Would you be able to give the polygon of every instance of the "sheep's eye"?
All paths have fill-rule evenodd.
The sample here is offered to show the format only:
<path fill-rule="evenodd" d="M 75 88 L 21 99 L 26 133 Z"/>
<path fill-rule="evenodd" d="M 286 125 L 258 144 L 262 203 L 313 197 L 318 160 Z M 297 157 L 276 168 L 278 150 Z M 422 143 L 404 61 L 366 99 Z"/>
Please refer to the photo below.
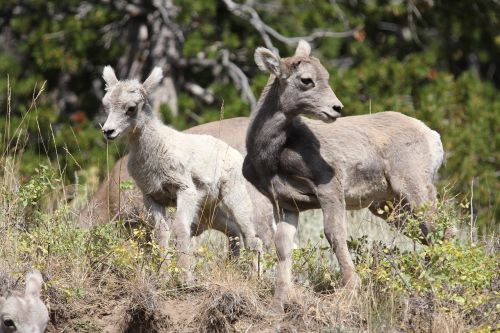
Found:
<path fill-rule="evenodd" d="M 310 86 L 315 84 L 314 83 L 312 79 L 310 78 L 302 78 L 300 79 L 302 83 L 303 84 L 306 86 Z"/>
<path fill-rule="evenodd" d="M 7 319 L 3 321 L 4 326 L 10 328 L 15 328 L 15 324 L 14 324 L 13 320 L 9 319 Z"/>
<path fill-rule="evenodd" d="M 136 108 L 136 106 L 131 106 L 127 108 L 126 115 L 130 116 L 135 114 Z"/>

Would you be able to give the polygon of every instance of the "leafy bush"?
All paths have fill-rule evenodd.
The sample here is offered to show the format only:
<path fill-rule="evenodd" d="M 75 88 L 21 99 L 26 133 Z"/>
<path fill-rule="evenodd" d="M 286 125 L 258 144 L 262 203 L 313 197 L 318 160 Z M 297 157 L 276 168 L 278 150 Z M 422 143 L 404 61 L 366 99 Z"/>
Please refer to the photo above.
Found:
<path fill-rule="evenodd" d="M 441 170 L 442 185 L 452 183 L 460 195 L 469 196 L 474 192 L 473 208 L 481 233 L 495 231 L 500 220 L 497 173 L 499 164 L 497 151 L 500 98 L 498 92 L 500 65 L 497 55 L 500 49 L 499 37 L 495 33 L 499 20 L 499 4 L 492 0 L 456 3 L 448 0 L 411 2 L 380 0 L 367 2 L 339 1 L 331 2 L 280 0 L 269 6 L 256 1 L 255 8 L 264 21 L 286 36 L 302 36 L 321 29 L 336 31 L 355 29 L 356 33 L 350 38 L 323 38 L 314 40 L 314 53 L 332 74 L 331 84 L 344 105 L 347 115 L 393 110 L 418 118 L 441 134 L 447 156 L 446 166 Z M 5 105 L 10 94 L 9 119 L 0 119 L 0 134 L 8 133 L 23 122 L 22 171 L 26 177 L 48 156 L 53 162 L 58 158 L 66 182 L 74 182 L 80 170 L 98 165 L 102 178 L 105 165 L 110 165 L 123 151 L 121 146 L 106 146 L 99 131 L 95 117 L 100 109 L 99 73 L 105 64 L 116 64 L 126 46 L 121 35 L 144 20 L 149 13 L 131 17 L 121 2 L 109 4 L 94 0 L 81 4 L 72 0 L 40 2 L 36 0 L 22 2 L 6 1 L 0 23 L 0 33 L 7 42 L 0 46 L 0 72 L 9 74 L 0 78 L 0 100 Z M 252 90 L 257 97 L 266 82 L 267 76 L 259 73 L 253 61 L 253 50 L 263 44 L 261 36 L 248 22 L 232 14 L 221 1 L 188 0 L 176 3 L 180 11 L 170 13 L 181 30 L 183 56 L 195 58 L 202 53 L 209 60 L 215 60 L 225 48 L 234 55 L 232 60 L 249 77 Z M 202 66 L 186 66 L 179 68 L 173 63 L 174 82 L 196 82 L 213 93 L 217 100 L 209 106 L 177 86 L 179 116 L 173 117 L 167 107 L 161 108 L 166 120 L 176 128 L 184 129 L 195 124 L 219 119 L 222 104 L 225 118 L 248 115 L 251 109 L 243 100 L 238 89 L 228 78 Z M 57 95 L 73 94 L 76 103 L 65 111 L 74 114 L 61 114 Z M 46 95 L 41 96 L 35 109 L 26 113 L 38 88 L 45 80 Z M 282 55 L 291 55 L 294 46 L 273 40 Z M 155 11 L 148 1 L 139 1 L 137 5 L 147 11 Z M 1 151 L 13 153 L 13 147 L 4 147 L 4 137 L 0 142 Z M 121 26 L 111 34 L 110 26 Z"/>
<path fill-rule="evenodd" d="M 23 185 L 10 187 L 4 182 L 0 187 L 9 199 L 2 201 L 1 209 L 6 212 L 0 219 L 0 260 L 7 273 L 16 277 L 28 268 L 36 267 L 49 277 L 46 290 L 54 316 L 60 311 L 70 318 L 77 318 L 72 327 L 81 327 L 82 322 L 99 327 L 96 321 L 78 317 L 93 304 L 126 298 L 130 289 L 134 295 L 144 295 L 142 288 L 146 288 L 148 294 L 157 295 L 167 293 L 185 299 L 187 289 L 180 288 L 174 250 L 170 252 L 166 261 L 157 244 L 151 240 L 149 227 L 140 224 L 133 229 L 121 222 L 84 229 L 75 226 L 73 209 L 62 201 L 55 209 L 42 200 L 53 188 L 60 185 L 59 171 L 52 167 L 39 165 L 37 173 Z M 361 307 L 355 302 L 347 307 L 351 322 L 360 327 L 374 325 L 383 330 L 384 315 L 398 325 L 403 325 L 405 311 L 397 310 L 406 307 L 411 311 L 417 311 L 416 302 L 426 309 L 425 313 L 457 316 L 469 326 L 485 331 L 493 324 L 491 319 L 499 314 L 495 303 L 498 298 L 500 259 L 497 253 L 491 253 L 483 243 L 437 242 L 433 246 L 412 252 L 402 252 L 396 248 L 381 244 L 369 244 L 365 238 L 351 240 L 349 244 L 357 269 L 363 280 Z M 227 241 L 221 233 L 218 237 L 197 247 L 194 253 L 196 260 L 195 275 L 201 278 L 199 283 L 206 283 L 205 279 L 212 279 L 219 288 L 222 280 L 229 284 L 243 277 L 255 285 L 243 287 L 256 298 L 267 304 L 270 300 L 276 261 L 274 253 L 262 255 L 261 264 L 264 273 L 257 281 L 250 271 L 256 255 L 245 250 L 239 260 L 227 261 L 223 250 Z M 303 308 L 292 302 L 290 312 L 300 316 L 312 316 L 320 326 L 337 311 L 325 306 L 316 308 L 322 315 L 311 313 L 312 305 L 332 297 L 342 297 L 340 276 L 332 266 L 332 253 L 329 247 L 310 243 L 293 251 L 293 269 L 297 284 L 320 293 L 329 293 L 326 297 L 312 293 L 304 299 L 308 305 Z M 438 221 L 443 220 L 443 225 L 460 224 L 469 216 L 457 217 L 449 203 L 440 203 L 433 213 Z M 394 312 L 383 314 L 383 308 L 374 304 L 385 299 L 394 303 Z M 136 287 L 133 281 L 145 277 L 150 281 Z M 23 223 L 27 210 L 35 217 Z M 160 263 L 165 263 L 163 274 L 159 274 Z M 378 315 L 360 315 L 364 310 Z M 425 314 L 418 314 L 418 320 L 426 320 Z M 66 326 L 68 318 L 57 319 Z M 229 285 L 240 290 L 241 285 Z"/>

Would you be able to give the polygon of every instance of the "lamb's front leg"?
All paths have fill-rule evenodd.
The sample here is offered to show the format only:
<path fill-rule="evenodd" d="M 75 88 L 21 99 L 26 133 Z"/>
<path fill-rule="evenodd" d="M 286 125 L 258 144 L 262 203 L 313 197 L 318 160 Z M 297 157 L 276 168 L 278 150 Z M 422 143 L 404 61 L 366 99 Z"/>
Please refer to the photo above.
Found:
<path fill-rule="evenodd" d="M 361 281 L 356 272 L 355 267 L 348 249 L 347 242 L 347 234 L 345 216 L 345 203 L 341 185 L 334 181 L 333 184 L 323 186 L 319 188 L 318 198 L 320 202 L 323 213 L 324 225 L 324 233 L 329 243 L 335 254 L 339 264 L 342 276 L 344 286 L 349 289 L 355 290 L 360 287 Z"/>
<path fill-rule="evenodd" d="M 181 269 L 184 282 L 189 284 L 192 280 L 192 277 L 190 264 L 191 250 L 190 246 L 191 238 L 191 227 L 198 216 L 200 203 L 202 196 L 198 193 L 196 189 L 189 188 L 184 190 L 177 192 L 177 211 L 172 226 L 175 237 L 176 250 L 178 257 L 177 266 Z"/>
<path fill-rule="evenodd" d="M 273 207 L 274 215 L 277 226 L 275 236 L 275 243 L 278 261 L 277 265 L 275 290 L 272 308 L 275 312 L 282 313 L 284 310 L 284 304 L 288 299 L 288 295 L 292 282 L 292 261 L 293 241 L 297 226 L 299 214 L 297 212 L 283 211 L 279 211 L 279 208 Z"/>
<path fill-rule="evenodd" d="M 157 241 L 161 250 L 166 254 L 169 248 L 169 240 L 170 236 L 169 232 L 170 226 L 169 220 L 166 214 L 166 208 L 160 204 L 156 202 L 153 198 L 148 195 L 144 195 L 143 200 L 144 200 L 144 204 L 151 220 L 152 220 L 154 227 L 154 237 Z"/>

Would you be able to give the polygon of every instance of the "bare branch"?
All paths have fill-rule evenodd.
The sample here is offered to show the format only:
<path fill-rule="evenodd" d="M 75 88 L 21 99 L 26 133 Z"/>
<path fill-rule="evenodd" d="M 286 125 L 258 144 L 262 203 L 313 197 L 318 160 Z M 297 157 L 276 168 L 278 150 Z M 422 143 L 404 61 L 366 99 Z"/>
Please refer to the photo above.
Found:
<path fill-rule="evenodd" d="M 213 93 L 197 84 L 192 82 L 188 82 L 184 84 L 184 88 L 193 95 L 198 98 L 201 99 L 204 103 L 208 104 L 212 104 L 213 103 L 215 99 Z"/>
<path fill-rule="evenodd" d="M 351 30 L 341 32 L 325 31 L 322 30 L 313 32 L 313 33 L 307 36 L 297 37 L 287 37 L 282 35 L 278 32 L 272 28 L 266 25 L 266 31 L 278 40 L 288 45 L 293 45 L 297 44 L 301 40 L 305 40 L 309 42 L 312 42 L 317 39 L 322 38 L 344 38 L 354 36 L 355 32 L 360 28 L 351 29 Z"/>
<path fill-rule="evenodd" d="M 272 42 L 269 36 L 270 35 L 281 42 L 290 45 L 296 45 L 301 39 L 310 42 L 320 38 L 344 38 L 353 36 L 360 27 L 353 29 L 340 32 L 327 31 L 319 30 L 307 36 L 295 37 L 287 37 L 283 35 L 270 26 L 263 22 L 256 10 L 251 6 L 243 4 L 238 4 L 231 0 L 223 0 L 227 7 L 233 14 L 246 20 L 259 32 L 267 48 L 268 48 L 275 52 L 277 51 Z"/>
<path fill-rule="evenodd" d="M 254 95 L 251 89 L 248 78 L 240 68 L 229 59 L 229 51 L 225 49 L 221 50 L 222 58 L 222 64 L 227 70 L 229 75 L 233 81 L 241 89 L 242 97 L 251 105 L 251 110 L 255 109 L 256 105 L 256 100 Z"/>
<path fill-rule="evenodd" d="M 214 67 L 218 64 L 217 60 L 204 58 L 179 58 L 181 59 L 177 59 L 176 64 L 175 62 L 176 67 L 183 68 L 195 66 L 204 67 Z"/>
<path fill-rule="evenodd" d="M 182 30 L 171 20 L 169 15 L 169 11 L 173 11 L 174 6 L 170 0 L 153 0 L 153 5 L 159 12 L 165 25 L 171 29 L 174 33 L 176 35 L 177 39 L 180 43 L 184 42 L 184 36 Z"/>
<path fill-rule="evenodd" d="M 196 66 L 208 68 L 212 68 L 214 72 L 220 72 L 222 68 L 226 71 L 230 78 L 241 91 L 241 96 L 250 106 L 253 111 L 256 105 L 256 99 L 251 89 L 248 77 L 245 74 L 235 63 L 230 60 L 230 52 L 226 49 L 221 50 L 221 55 L 220 59 L 192 58 L 179 58 L 175 66 L 182 67 L 189 67 Z"/>
<path fill-rule="evenodd" d="M 342 22 L 345 30 L 350 28 L 350 25 L 347 17 L 341 8 L 338 4 L 336 0 L 330 0 L 330 2 L 335 11 L 335 12 L 338 17 Z"/>
<path fill-rule="evenodd" d="M 234 3 L 232 0 L 223 0 L 227 7 L 230 12 L 239 17 L 250 22 L 254 27 L 260 34 L 267 48 L 277 53 L 277 50 L 274 46 L 266 30 L 267 25 L 263 22 L 258 14 L 254 8 L 248 5 Z"/>

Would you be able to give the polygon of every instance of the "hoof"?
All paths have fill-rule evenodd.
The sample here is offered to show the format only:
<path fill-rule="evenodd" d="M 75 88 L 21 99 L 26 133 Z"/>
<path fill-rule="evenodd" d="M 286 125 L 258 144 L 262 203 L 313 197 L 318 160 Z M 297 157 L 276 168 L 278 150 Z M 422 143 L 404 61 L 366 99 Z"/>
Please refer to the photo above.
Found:
<path fill-rule="evenodd" d="M 195 285 L 195 280 L 193 275 L 192 272 L 188 270 L 184 270 L 180 275 L 180 279 L 183 286 L 187 287 L 191 287 Z"/>
<path fill-rule="evenodd" d="M 456 237 L 458 233 L 458 229 L 456 227 L 452 226 L 445 229 L 444 233 L 444 237 L 443 237 L 445 241 L 447 240 L 451 240 L 455 238 Z"/>
<path fill-rule="evenodd" d="M 274 299 L 271 304 L 270 306 L 270 310 L 271 314 L 278 315 L 283 315 L 284 313 L 284 305 L 282 301 L 280 300 Z"/>
<path fill-rule="evenodd" d="M 263 244 L 261 240 L 261 239 L 255 237 L 250 239 L 247 242 L 247 247 L 251 250 L 261 253 L 263 250 Z"/>
<path fill-rule="evenodd" d="M 357 274 L 355 273 L 350 276 L 346 277 L 343 279 L 344 287 L 346 290 L 350 290 L 351 291 L 356 292 L 360 289 L 361 285 L 361 280 Z"/>

